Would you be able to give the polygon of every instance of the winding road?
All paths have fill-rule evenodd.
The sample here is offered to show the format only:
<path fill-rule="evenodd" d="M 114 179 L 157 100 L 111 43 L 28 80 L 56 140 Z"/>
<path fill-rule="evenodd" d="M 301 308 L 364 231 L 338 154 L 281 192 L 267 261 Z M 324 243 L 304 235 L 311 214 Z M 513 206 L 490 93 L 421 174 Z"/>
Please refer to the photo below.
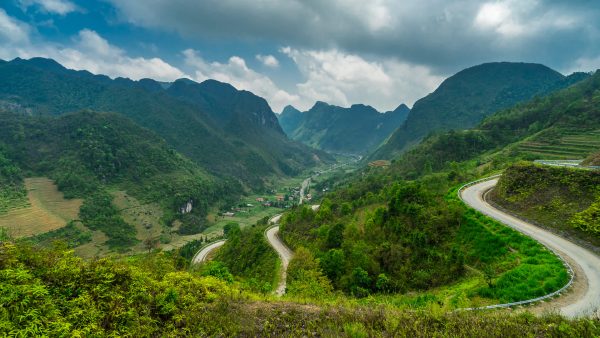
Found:
<path fill-rule="evenodd" d="M 269 243 L 276 251 L 280 258 L 281 262 L 280 279 L 274 294 L 281 296 L 285 293 L 286 288 L 287 270 L 289 263 L 293 256 L 293 252 L 282 242 L 278 235 L 279 233 L 279 226 L 275 226 L 268 229 L 265 234 Z M 278 223 L 282 216 L 282 213 L 271 218 L 269 221 L 270 224 L 278 224 Z"/>
<path fill-rule="evenodd" d="M 202 262 L 205 261 L 211 252 L 219 248 L 225 244 L 226 240 L 220 240 L 210 244 L 203 248 L 194 256 L 192 260 L 192 264 L 197 264 Z"/>
<path fill-rule="evenodd" d="M 461 197 L 466 204 L 475 209 L 536 240 L 554 250 L 573 267 L 582 290 L 573 296 L 562 296 L 555 302 L 553 301 L 549 303 L 551 309 L 557 310 L 567 317 L 578 317 L 598 314 L 600 306 L 600 258 L 592 252 L 550 232 L 510 215 L 495 208 L 485 201 L 485 193 L 492 189 L 499 179 L 493 179 L 475 184 L 462 190 Z M 569 301 L 558 301 L 564 297 Z"/>

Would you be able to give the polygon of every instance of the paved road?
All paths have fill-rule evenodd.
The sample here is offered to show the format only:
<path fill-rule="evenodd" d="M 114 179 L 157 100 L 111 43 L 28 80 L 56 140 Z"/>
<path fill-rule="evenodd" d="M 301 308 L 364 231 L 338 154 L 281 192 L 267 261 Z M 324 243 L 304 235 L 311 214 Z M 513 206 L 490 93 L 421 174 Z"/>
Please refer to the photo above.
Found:
<path fill-rule="evenodd" d="M 211 252 L 224 245 L 226 241 L 227 240 L 221 240 L 213 243 L 207 246 L 202 249 L 196 254 L 192 260 L 192 264 L 197 264 L 202 262 L 206 260 L 206 259 Z"/>
<path fill-rule="evenodd" d="M 279 225 L 269 229 L 266 233 L 267 238 L 271 246 L 275 249 L 279 256 L 281 260 L 281 265 L 280 278 L 279 283 L 275 291 L 276 294 L 280 296 L 285 293 L 286 286 L 287 270 L 289 263 L 293 256 L 293 252 L 282 242 L 278 235 L 279 231 Z M 281 215 L 277 215 L 271 219 L 273 221 L 273 225 L 277 223 L 281 217 Z"/>
<path fill-rule="evenodd" d="M 463 200 L 471 207 L 515 229 L 557 251 L 564 258 L 579 265 L 573 269 L 582 272 L 587 280 L 587 289 L 574 299 L 568 303 L 559 305 L 558 309 L 564 316 L 571 317 L 589 316 L 597 313 L 600 306 L 600 258 L 588 250 L 577 245 L 548 231 L 535 226 L 505 213 L 493 207 L 484 200 L 483 194 L 493 188 L 497 184 L 497 179 L 485 181 L 464 189 L 461 195 Z"/>

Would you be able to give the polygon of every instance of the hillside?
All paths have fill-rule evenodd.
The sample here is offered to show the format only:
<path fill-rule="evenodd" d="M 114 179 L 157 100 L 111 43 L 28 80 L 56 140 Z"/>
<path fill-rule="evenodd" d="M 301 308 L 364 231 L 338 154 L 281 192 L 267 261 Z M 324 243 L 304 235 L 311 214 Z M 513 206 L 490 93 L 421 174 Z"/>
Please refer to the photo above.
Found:
<path fill-rule="evenodd" d="M 444 170 L 457 172 L 457 162 L 471 161 L 468 166 L 476 166 L 482 170 L 490 170 L 494 168 L 501 168 L 512 162 L 520 160 L 553 159 L 583 159 L 600 149 L 600 73 L 596 72 L 594 75 L 568 88 L 560 90 L 544 97 L 540 97 L 499 112 L 487 118 L 474 129 L 442 133 L 430 136 L 415 148 L 403 154 L 392 166 L 391 171 L 406 177 L 416 177 L 432 171 Z"/>
<path fill-rule="evenodd" d="M 410 109 L 405 105 L 401 105 L 393 111 L 381 113 L 369 106 L 361 105 L 353 105 L 349 108 L 345 108 L 327 104 L 323 102 L 317 102 L 311 109 L 303 113 L 287 108 L 280 117 L 282 124 L 286 125 L 288 135 L 293 139 L 316 148 L 339 153 L 364 154 L 378 146 L 403 122 Z"/>
<path fill-rule="evenodd" d="M 600 185 L 600 171 L 543 166 L 524 163 L 519 163 L 507 169 L 490 196 L 491 200 L 501 206 L 525 218 L 536 222 L 568 237 L 586 241 L 597 247 L 600 247 L 600 219 L 598 211 L 600 207 L 600 194 L 597 189 Z"/>
<path fill-rule="evenodd" d="M 177 264 L 178 256 L 162 252 L 119 261 L 112 259 L 85 261 L 59 249 L 37 250 L 9 242 L 0 236 L 0 275 L 3 281 L 0 296 L 3 309 L 0 313 L 0 329 L 16 336 L 26 336 L 33 332 L 37 335 L 58 336 L 179 336 L 183 332 L 192 336 L 258 337 L 263 336 L 326 336 L 349 337 L 390 336 L 423 337 L 439 336 L 508 337 L 535 336 L 597 336 L 600 332 L 597 319 L 569 319 L 556 315 L 539 317 L 528 314 L 465 311 L 448 314 L 355 305 L 326 305 L 276 301 L 268 296 L 251 293 L 227 279 L 227 275 L 214 270 L 202 275 L 186 270 Z"/>
<path fill-rule="evenodd" d="M 278 117 L 280 125 L 281 125 L 282 129 L 287 135 L 291 135 L 299 126 L 302 122 L 303 116 L 301 111 L 292 106 L 287 105 Z"/>
<path fill-rule="evenodd" d="M 577 73 L 567 77 L 545 66 L 537 64 L 503 62 L 483 64 L 466 69 L 448 78 L 432 93 L 416 102 L 404 124 L 393 133 L 388 142 L 375 152 L 370 158 L 377 159 L 392 159 L 422 139 L 430 133 L 452 129 L 461 130 L 473 127 L 491 114 L 514 105 L 568 86 L 586 77 L 586 74 Z"/>
<path fill-rule="evenodd" d="M 158 227 L 171 228 L 175 220 L 181 223 L 176 230 L 182 234 L 197 233 L 207 227 L 206 216 L 210 208 L 218 203 L 234 198 L 243 191 L 237 182 L 228 182 L 215 178 L 175 151 L 153 132 L 140 127 L 130 120 L 117 114 L 84 112 L 67 114 L 56 117 L 45 116 L 31 117 L 2 111 L 0 118 L 3 122 L 0 126 L 0 148 L 3 154 L 2 180 L 8 183 L 8 187 L 2 187 L 3 194 L 23 199 L 22 176 L 45 176 L 53 179 L 66 198 L 84 198 L 78 217 L 88 229 L 103 231 L 108 237 L 108 245 L 114 248 L 124 249 L 137 243 L 134 223 L 126 223 L 114 203 L 113 190 L 123 190 L 141 203 L 156 205 L 161 215 Z M 192 212 L 181 213 L 180 209 L 190 203 Z"/>
<path fill-rule="evenodd" d="M 261 187 L 266 176 L 277 174 L 292 174 L 316 163 L 315 153 L 305 147 L 288 141 L 277 124 L 276 117 L 264 100 L 246 92 L 241 92 L 228 85 L 208 81 L 204 84 L 197 84 L 190 81 L 178 81 L 174 84 L 167 85 L 146 79 L 136 82 L 124 78 L 111 79 L 105 76 L 92 74 L 88 72 L 68 70 L 52 60 L 39 58 L 26 60 L 18 59 L 0 64 L 0 107 L 35 115 L 58 115 L 83 109 L 115 112 L 125 115 L 140 125 L 155 131 L 173 147 L 213 174 L 223 177 L 234 177 L 253 187 Z M 236 96 L 235 105 L 231 105 L 233 96 Z M 203 100 L 207 104 L 195 104 Z M 194 89 L 186 91 L 180 87 Z M 165 87 L 173 87 L 169 92 Z"/>
<path fill-rule="evenodd" d="M 589 155 L 582 164 L 588 166 L 600 166 L 600 152 L 596 152 L 596 153 Z M 598 147 L 599 148 L 600 150 L 600 147 Z"/>
<path fill-rule="evenodd" d="M 283 131 L 275 114 L 271 109 L 266 100 L 247 91 L 238 91 L 231 85 L 213 80 L 207 80 L 201 83 L 197 83 L 183 78 L 171 84 L 165 92 L 170 96 L 191 104 L 207 114 L 229 137 L 234 136 L 240 140 L 233 142 L 234 146 L 241 148 L 248 147 L 265 159 L 268 167 L 275 167 L 277 171 L 286 175 L 297 174 L 300 169 L 319 163 L 314 158 L 322 158 L 326 161 L 330 159 L 325 153 L 312 150 L 298 142 L 289 140 Z M 259 171 L 265 168 L 254 168 Z"/>

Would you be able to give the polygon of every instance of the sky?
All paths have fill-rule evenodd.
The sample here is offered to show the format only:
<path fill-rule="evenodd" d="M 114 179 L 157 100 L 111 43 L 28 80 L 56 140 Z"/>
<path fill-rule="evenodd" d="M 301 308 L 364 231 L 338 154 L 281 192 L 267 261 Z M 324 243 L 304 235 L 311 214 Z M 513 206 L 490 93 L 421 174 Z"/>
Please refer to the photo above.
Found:
<path fill-rule="evenodd" d="M 110 0 L 0 0 L 0 59 L 49 57 L 72 69 L 83 69 L 113 77 L 143 78 L 170 81 L 185 77 L 197 81 L 212 79 L 230 83 L 237 88 L 251 91 L 267 100 L 276 113 L 289 104 L 306 111 L 318 100 L 346 107 L 356 103 L 368 104 L 381 111 L 392 110 L 402 103 L 409 105 L 431 92 L 446 78 L 465 68 L 486 62 L 503 61 L 542 63 L 565 74 L 577 71 L 592 71 L 600 68 L 600 1 L 594 0 L 401 0 Z"/>

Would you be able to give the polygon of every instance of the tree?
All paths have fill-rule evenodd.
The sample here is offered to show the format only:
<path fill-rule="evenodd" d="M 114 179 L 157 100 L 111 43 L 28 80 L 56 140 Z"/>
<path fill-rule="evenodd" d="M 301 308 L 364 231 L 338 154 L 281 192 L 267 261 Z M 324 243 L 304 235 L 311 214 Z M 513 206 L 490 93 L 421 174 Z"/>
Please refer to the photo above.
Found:
<path fill-rule="evenodd" d="M 239 224 L 235 222 L 229 222 L 224 226 L 223 230 L 224 236 L 225 238 L 229 238 L 240 234 L 241 230 Z"/>
<path fill-rule="evenodd" d="M 345 229 L 345 225 L 341 223 L 336 223 L 333 227 L 329 229 L 326 241 L 327 243 L 327 247 L 330 248 L 340 248 L 343 242 L 343 233 Z"/>
<path fill-rule="evenodd" d="M 320 261 L 320 265 L 323 270 L 329 279 L 335 282 L 340 278 L 344 271 L 345 267 L 345 255 L 342 249 L 331 249 L 322 257 Z"/>

